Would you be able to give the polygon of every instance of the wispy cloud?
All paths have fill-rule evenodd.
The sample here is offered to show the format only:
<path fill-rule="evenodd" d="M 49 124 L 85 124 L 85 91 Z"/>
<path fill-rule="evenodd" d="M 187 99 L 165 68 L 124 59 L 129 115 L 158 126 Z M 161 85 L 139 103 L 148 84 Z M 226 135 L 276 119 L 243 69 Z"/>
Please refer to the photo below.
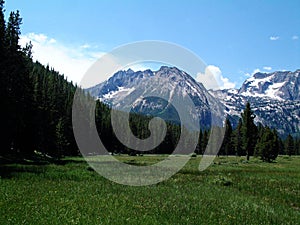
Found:
<path fill-rule="evenodd" d="M 270 36 L 269 40 L 270 39 L 272 41 L 280 40 L 278 39 L 281 37 L 277 36 Z"/>
<path fill-rule="evenodd" d="M 88 44 L 84 44 L 84 45 L 79 46 L 84 49 L 92 48 L 90 47 L 92 46 Z"/>
<path fill-rule="evenodd" d="M 247 72 L 243 74 L 247 77 L 250 77 L 254 75 L 256 73 L 258 73 L 262 71 L 258 68 L 254 69 L 251 73 Z"/>
<path fill-rule="evenodd" d="M 60 42 L 59 41 L 44 34 L 28 33 L 29 34 L 22 35 L 20 39 L 20 45 L 23 46 L 30 41 L 32 42 L 33 46 L 33 59 L 36 60 L 45 65 L 49 64 L 48 65 L 66 76 L 67 76 L 68 80 L 72 80 L 73 82 L 80 83 L 83 76 L 90 66 L 100 57 L 105 53 L 97 50 L 91 49 L 91 45 L 86 44 L 79 46 L 74 46 Z M 106 78 L 101 79 L 105 80 Z"/>
<path fill-rule="evenodd" d="M 260 73 L 269 73 L 273 68 L 270 66 L 265 66 L 261 69 L 262 68 L 255 68 L 251 73 L 249 72 L 244 73 L 244 76 L 249 77 L 253 76 L 254 74 L 262 72 Z"/>
<path fill-rule="evenodd" d="M 124 70 L 126 70 L 130 68 L 131 69 L 134 71 L 143 71 L 149 69 L 151 69 L 153 71 L 159 70 L 160 67 L 164 65 L 167 66 L 171 66 L 163 63 L 155 62 L 148 61 L 150 62 L 146 62 L 131 64 L 125 67 Z"/>
<path fill-rule="evenodd" d="M 263 69 L 269 71 L 273 70 L 272 69 L 272 67 L 268 66 L 264 66 Z"/>
<path fill-rule="evenodd" d="M 298 40 L 299 38 L 299 36 L 295 35 L 293 35 L 292 38 L 292 40 Z"/>
<path fill-rule="evenodd" d="M 212 65 L 210 65 L 206 67 L 204 75 L 203 73 L 198 73 L 196 79 L 197 81 L 202 83 L 207 89 L 211 89 L 215 90 L 220 89 L 227 89 L 234 88 L 236 85 L 236 83 L 231 82 L 229 79 L 223 76 L 221 71 L 219 67 Z"/>

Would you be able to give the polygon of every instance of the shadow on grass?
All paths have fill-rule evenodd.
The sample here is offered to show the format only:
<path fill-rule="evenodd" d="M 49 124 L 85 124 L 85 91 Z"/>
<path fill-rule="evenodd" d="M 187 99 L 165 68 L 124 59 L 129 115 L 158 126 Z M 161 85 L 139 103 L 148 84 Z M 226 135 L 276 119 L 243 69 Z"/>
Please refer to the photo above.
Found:
<path fill-rule="evenodd" d="M 39 174 L 44 172 L 45 170 L 45 166 L 43 165 L 34 165 L 36 166 L 30 165 L 32 166 L 17 164 L 8 164 L 4 165 L 0 165 L 0 177 L 3 178 L 8 178 L 8 179 L 13 177 L 16 176 L 17 173 L 30 173 Z"/>
<path fill-rule="evenodd" d="M 43 159 L 29 159 L 31 160 L 25 159 L 9 158 L 1 157 L 0 155 L 0 178 L 6 178 L 8 179 L 17 176 L 18 173 L 27 173 L 40 174 L 45 172 L 47 168 L 47 165 L 59 165 L 63 166 L 69 164 L 86 164 L 86 161 L 82 160 L 62 159 L 51 159 L 47 160 Z"/>

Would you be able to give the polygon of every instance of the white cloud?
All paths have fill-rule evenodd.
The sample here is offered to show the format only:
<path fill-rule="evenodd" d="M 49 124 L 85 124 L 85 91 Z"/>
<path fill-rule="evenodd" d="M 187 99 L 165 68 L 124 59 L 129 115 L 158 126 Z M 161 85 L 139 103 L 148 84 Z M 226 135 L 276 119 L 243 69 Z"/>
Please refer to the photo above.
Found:
<path fill-rule="evenodd" d="M 170 66 L 172 65 L 168 65 L 163 63 L 148 61 L 150 62 L 145 61 L 143 62 L 142 62 L 131 64 L 125 67 L 123 70 L 126 70 L 130 68 L 131 69 L 136 72 L 137 71 L 144 71 L 150 69 L 153 71 L 155 71 L 159 70 L 160 67 L 164 65 Z"/>
<path fill-rule="evenodd" d="M 52 38 L 49 40 L 50 45 L 51 44 L 56 43 L 56 40 Z"/>
<path fill-rule="evenodd" d="M 279 40 L 280 37 L 278 36 L 272 36 L 269 38 L 272 42 L 273 41 Z"/>
<path fill-rule="evenodd" d="M 256 73 L 258 73 L 262 71 L 258 68 L 257 68 L 253 70 L 252 75 Z"/>
<path fill-rule="evenodd" d="M 205 69 L 205 73 L 198 73 L 196 79 L 197 81 L 202 83 L 207 89 L 211 89 L 215 90 L 220 89 L 227 89 L 234 88 L 236 84 L 228 80 L 230 79 L 223 77 L 222 73 L 219 67 L 212 65 L 208 65 Z"/>
<path fill-rule="evenodd" d="M 29 37 L 34 41 L 41 43 L 45 43 L 47 39 L 48 39 L 46 35 L 42 34 L 39 34 L 29 33 L 28 37 Z"/>
<path fill-rule="evenodd" d="M 298 40 L 300 38 L 296 35 L 294 35 L 293 37 L 292 35 L 292 40 Z"/>
<path fill-rule="evenodd" d="M 90 66 L 100 57 L 104 54 L 103 52 L 91 50 L 86 50 L 91 46 L 87 44 L 80 46 L 73 46 L 67 45 L 47 36 L 44 34 L 27 33 L 29 34 L 22 35 L 20 39 L 20 45 L 25 46 L 30 40 L 33 45 L 33 59 L 38 61 L 44 65 L 48 65 L 66 76 L 68 80 L 72 80 L 73 82 L 80 83 L 83 76 Z M 105 80 L 106 78 L 101 79 Z"/>
<path fill-rule="evenodd" d="M 269 73 L 273 68 L 269 66 L 265 66 L 261 69 L 257 68 L 255 69 L 250 73 L 248 72 L 243 74 L 247 77 L 250 77 L 257 73 L 261 72 L 262 73 Z"/>
<path fill-rule="evenodd" d="M 268 66 L 266 66 L 262 68 L 265 70 L 270 71 L 272 70 L 272 67 Z"/>
<path fill-rule="evenodd" d="M 84 45 L 79 46 L 84 49 L 87 49 L 92 47 L 88 44 L 84 44 Z"/>

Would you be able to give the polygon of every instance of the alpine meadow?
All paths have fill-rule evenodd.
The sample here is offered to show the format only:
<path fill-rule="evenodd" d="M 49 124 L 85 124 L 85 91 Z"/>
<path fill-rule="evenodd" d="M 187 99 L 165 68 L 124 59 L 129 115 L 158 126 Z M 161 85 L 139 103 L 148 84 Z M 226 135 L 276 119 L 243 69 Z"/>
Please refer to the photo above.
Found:
<path fill-rule="evenodd" d="M 75 2 L 39 2 L 31 0 L 27 3 L 0 0 L 0 116 L 2 123 L 0 159 L 0 224 L 236 224 L 300 224 L 300 81 L 299 28 L 295 31 L 295 24 L 299 24 L 299 2 L 294 1 L 270 3 L 262 2 L 247 3 L 238 1 L 213 3 L 204 0 L 197 2 L 150 2 L 91 1 L 87 3 Z M 225 69 L 223 74 L 218 66 L 204 64 L 196 55 L 201 53 L 208 62 L 214 60 Z M 82 85 L 90 73 L 99 80 L 90 86 Z M 283 11 L 277 26 L 273 21 L 275 12 Z M 245 35 L 257 32 L 254 43 Z M 259 42 L 260 35 L 268 35 L 266 42 Z M 279 31 L 281 27 L 286 27 L 284 34 L 275 32 L 275 27 Z M 233 73 L 235 77 L 225 77 L 225 73 Z"/>

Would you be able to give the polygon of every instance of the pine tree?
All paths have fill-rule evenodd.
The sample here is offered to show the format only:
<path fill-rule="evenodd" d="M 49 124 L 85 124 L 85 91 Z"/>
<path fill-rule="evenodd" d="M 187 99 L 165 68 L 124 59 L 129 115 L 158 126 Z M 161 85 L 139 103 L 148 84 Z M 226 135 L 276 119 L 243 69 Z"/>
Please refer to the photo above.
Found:
<path fill-rule="evenodd" d="M 10 51 L 15 52 L 19 50 L 20 50 L 19 41 L 19 35 L 21 34 L 20 27 L 21 23 L 22 25 L 22 19 L 18 10 L 15 12 L 11 12 L 9 18 L 6 30 L 6 43 Z"/>
<path fill-rule="evenodd" d="M 257 144 L 255 149 L 257 153 L 256 154 L 261 157 L 262 160 L 265 161 L 270 162 L 276 159 L 278 155 L 279 151 L 279 144 L 277 132 L 274 129 L 273 131 L 268 127 L 267 126 L 264 130 L 264 131 Z"/>
<path fill-rule="evenodd" d="M 203 138 L 203 134 L 202 130 L 200 130 L 198 138 L 198 142 L 195 152 L 197 154 L 202 154 L 203 153 L 202 146 Z"/>
<path fill-rule="evenodd" d="M 229 119 L 227 118 L 225 122 L 225 131 L 223 141 L 219 154 L 222 155 L 229 155 L 233 153 L 232 140 L 232 127 Z"/>
<path fill-rule="evenodd" d="M 233 147 L 236 155 L 239 156 L 245 155 L 245 152 L 243 151 L 242 144 L 242 119 L 240 118 L 237 126 L 233 133 Z"/>
<path fill-rule="evenodd" d="M 288 154 L 290 156 L 294 154 L 294 141 L 293 137 L 289 134 L 286 140 L 285 146 L 285 150 L 286 154 Z"/>
<path fill-rule="evenodd" d="M 295 154 L 295 155 L 299 155 L 300 153 L 300 140 L 298 137 L 295 141 L 295 147 L 294 145 L 295 152 L 294 150 Z"/>
<path fill-rule="evenodd" d="M 60 118 L 56 126 L 56 142 L 55 140 L 56 146 L 56 151 L 57 151 L 56 155 L 59 159 L 62 155 L 64 155 L 66 148 L 69 144 L 69 143 L 65 135 L 66 134 L 65 130 L 65 126 L 64 122 L 62 118 Z"/>
<path fill-rule="evenodd" d="M 254 150 L 254 155 L 255 157 L 259 157 L 260 155 L 259 148 L 257 147 L 265 131 L 265 128 L 260 122 L 257 127 L 257 142 L 256 146 Z"/>
<path fill-rule="evenodd" d="M 10 144 L 10 130 L 12 129 L 6 129 L 9 128 L 9 122 L 8 117 L 10 113 L 9 110 L 8 89 L 7 86 L 8 79 L 7 72 L 7 62 L 6 57 L 7 59 L 6 42 L 6 26 L 4 16 L 4 1 L 0 0 L 0 104 L 1 102 L 0 118 L 2 118 L 2 122 L 1 125 L 5 131 L 6 132 L 2 132 L 1 143 L 1 148 L 0 153 L 4 154 L 4 153 L 8 152 Z"/>
<path fill-rule="evenodd" d="M 203 135 L 202 142 L 201 142 L 202 156 L 206 150 L 207 144 L 208 144 L 209 136 L 209 132 L 208 130 L 204 130 Z"/>
<path fill-rule="evenodd" d="M 244 111 L 241 115 L 242 117 L 242 130 L 241 128 L 242 134 L 242 145 L 245 152 L 246 152 L 247 160 L 249 160 L 251 155 L 253 155 L 257 139 L 257 128 L 255 124 L 254 125 L 254 120 L 255 116 L 251 109 L 250 104 L 251 103 L 247 102 L 246 107 Z"/>

